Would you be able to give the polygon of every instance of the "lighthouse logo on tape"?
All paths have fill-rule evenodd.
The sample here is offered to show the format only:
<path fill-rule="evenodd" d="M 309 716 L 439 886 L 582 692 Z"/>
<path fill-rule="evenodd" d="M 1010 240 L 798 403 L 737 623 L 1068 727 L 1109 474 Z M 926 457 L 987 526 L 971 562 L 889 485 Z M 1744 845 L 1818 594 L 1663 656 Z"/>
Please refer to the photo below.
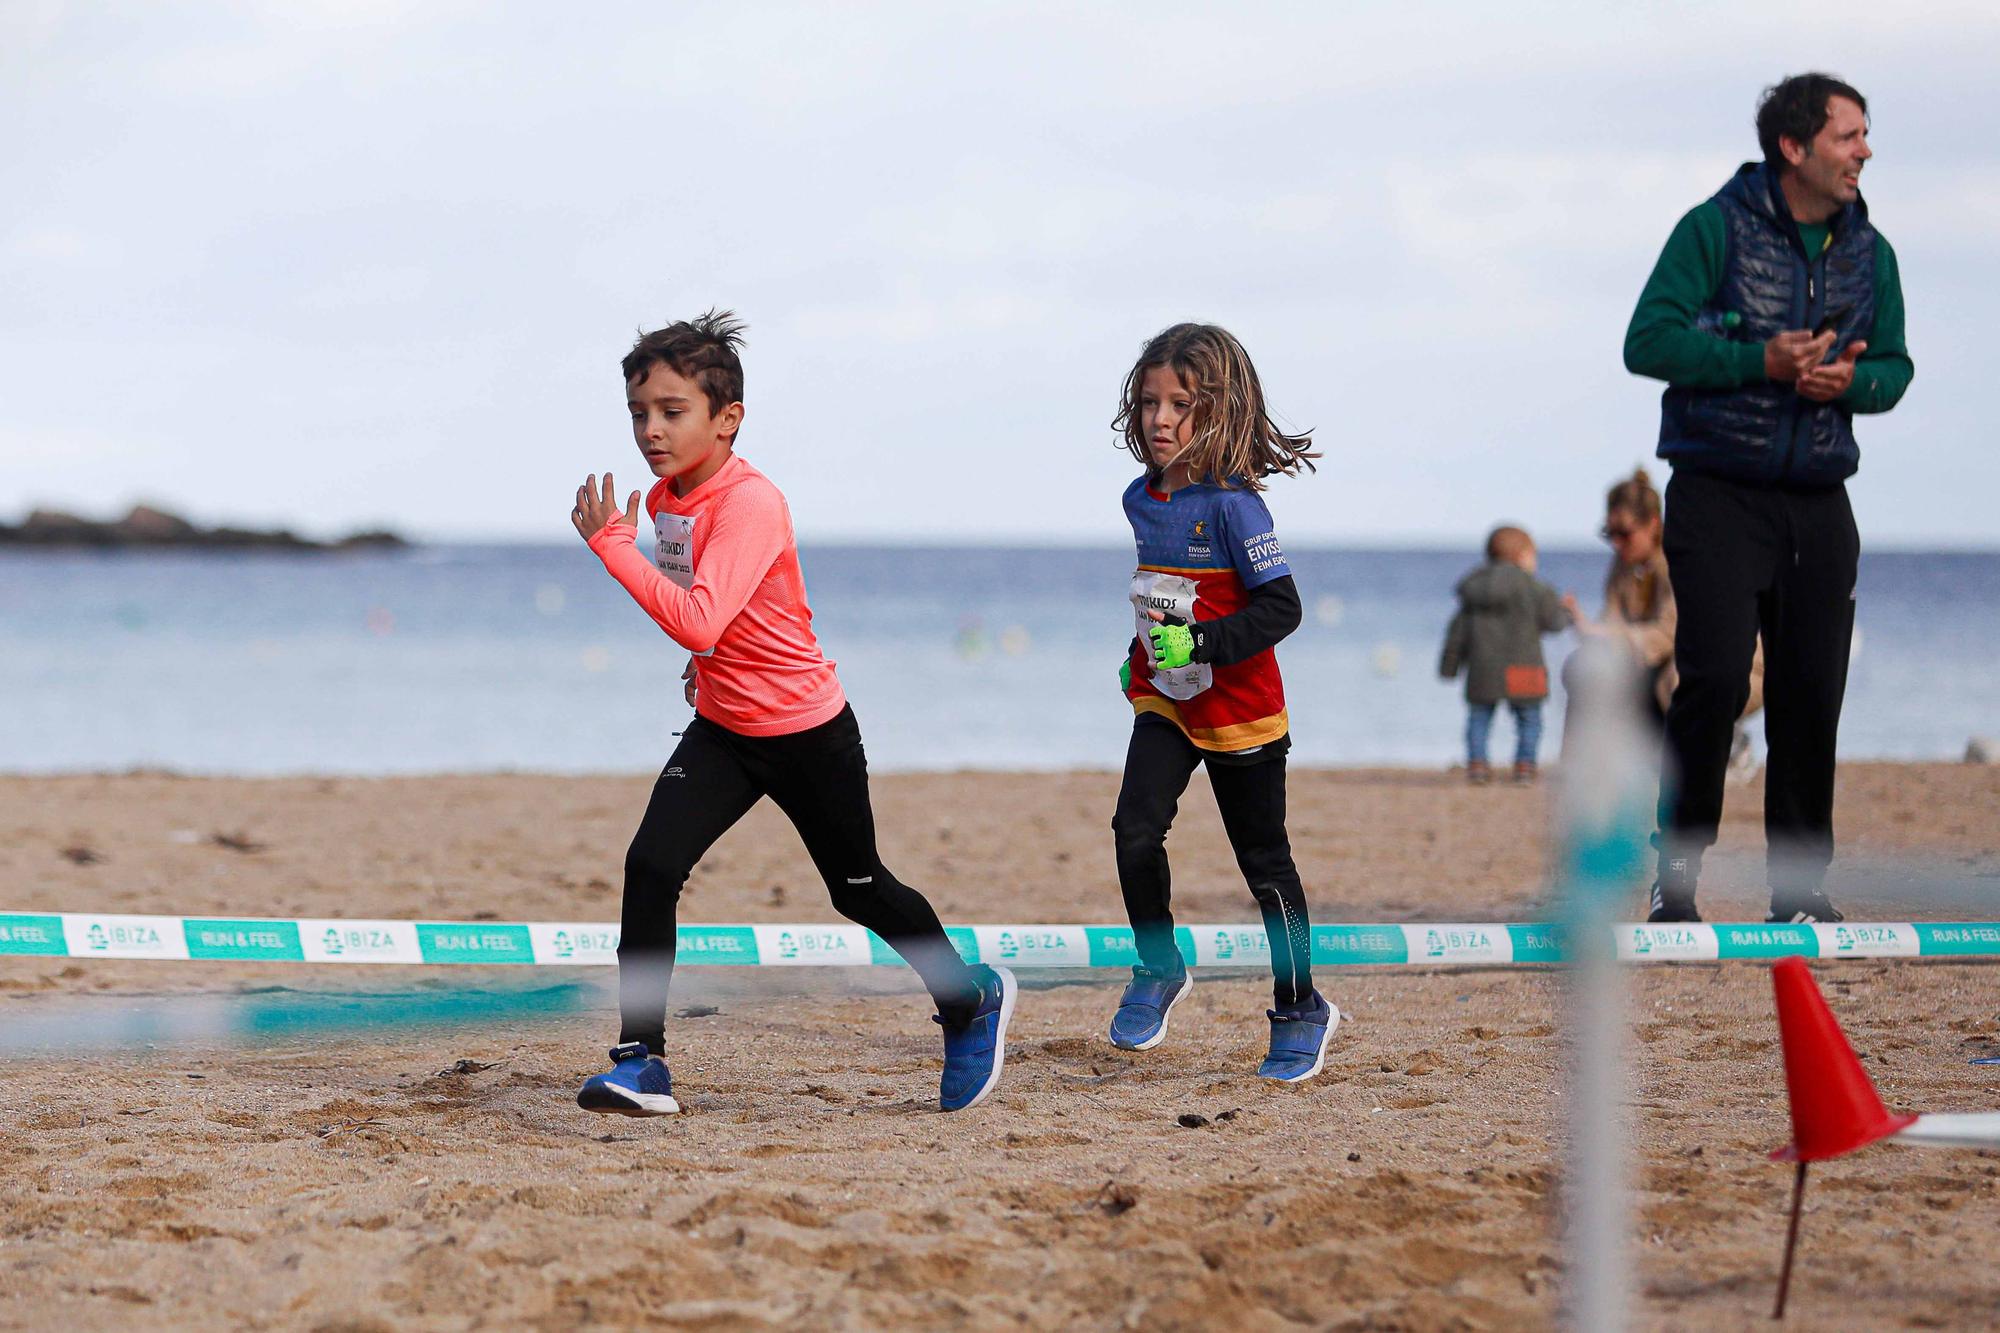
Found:
<path fill-rule="evenodd" d="M 1922 950 L 1913 926 L 1893 924 L 1836 924 L 1814 926 L 1822 955 L 1889 956 L 1917 956 Z"/>
<path fill-rule="evenodd" d="M 398 921 L 308 919 L 297 922 L 299 943 L 306 961 L 364 964 L 397 963 L 420 963 L 424 960 L 419 947 L 414 923 Z"/>
<path fill-rule="evenodd" d="M 131 915 L 64 915 L 63 931 L 70 955 L 144 959 L 187 959 L 188 953 L 180 918 Z"/>
<path fill-rule="evenodd" d="M 1088 961 L 1089 941 L 1083 929 L 1072 927 L 1046 927 L 1024 926 L 990 927 L 972 927 L 973 939 L 978 958 L 995 960 L 1023 967 L 1057 967 L 1078 965 Z"/>
<path fill-rule="evenodd" d="M 1716 937 L 1713 928 L 1703 925 L 1644 924 L 1631 926 L 1629 934 L 1619 940 L 1619 956 L 1631 959 L 1664 961 L 1677 960 L 1711 960 L 1717 957 Z"/>
<path fill-rule="evenodd" d="M 616 962 L 619 934 L 617 927 L 601 923 L 528 923 L 535 960 L 541 964 L 608 965 Z"/>
<path fill-rule="evenodd" d="M 1252 967 L 1268 965 L 1270 958 L 1269 939 L 1264 929 L 1223 924 L 1199 924 L 1189 928 L 1197 952 L 1193 962 L 1198 966 Z"/>
<path fill-rule="evenodd" d="M 134 925 L 113 923 L 91 922 L 86 929 L 86 941 L 91 952 L 105 953 L 115 947 L 121 950 L 155 954 L 163 952 L 164 944 L 158 928 L 149 924 Z"/>
<path fill-rule="evenodd" d="M 1457 962 L 1485 962 L 1508 961 L 1511 957 L 1511 937 L 1497 932 L 1492 926 L 1441 924 L 1422 928 L 1422 940 L 1411 940 L 1412 954 L 1420 956 L 1426 961 Z M 1414 935 L 1419 928 L 1407 926 L 1406 933 Z"/>
<path fill-rule="evenodd" d="M 873 960 L 865 928 L 852 926 L 829 926 L 791 925 L 754 928 L 752 961 L 785 965 L 829 966 L 867 964 Z"/>

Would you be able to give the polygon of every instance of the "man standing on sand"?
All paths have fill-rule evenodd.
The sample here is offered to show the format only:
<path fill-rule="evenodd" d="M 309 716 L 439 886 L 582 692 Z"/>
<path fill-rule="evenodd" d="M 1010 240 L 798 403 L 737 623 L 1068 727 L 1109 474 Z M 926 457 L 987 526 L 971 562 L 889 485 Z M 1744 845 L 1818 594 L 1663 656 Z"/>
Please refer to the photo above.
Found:
<path fill-rule="evenodd" d="M 1765 92 L 1755 119 L 1764 162 L 1745 164 L 1719 192 L 1680 219 L 1646 284 L 1625 337 L 1624 361 L 1630 372 L 1667 381 L 1657 454 L 1674 468 L 1665 496 L 1664 546 L 1679 607 L 1674 649 L 1679 678 L 1664 724 L 1668 762 L 1661 789 L 1658 873 L 1648 920 L 1693 922 L 1701 856 L 1716 840 L 1733 723 L 1741 712 L 1760 629 L 1766 656 L 1766 834 L 1772 922 L 1840 921 L 1822 886 L 1831 855 L 1836 740 L 1852 635 L 1859 540 L 1844 484 L 1859 466 L 1852 416 L 1887 411 L 1900 400 L 1914 373 L 1904 340 L 1904 308 L 1894 252 L 1872 225 L 1857 182 L 1869 158 L 1867 103 L 1854 87 L 1823 73 L 1789 77 Z"/>

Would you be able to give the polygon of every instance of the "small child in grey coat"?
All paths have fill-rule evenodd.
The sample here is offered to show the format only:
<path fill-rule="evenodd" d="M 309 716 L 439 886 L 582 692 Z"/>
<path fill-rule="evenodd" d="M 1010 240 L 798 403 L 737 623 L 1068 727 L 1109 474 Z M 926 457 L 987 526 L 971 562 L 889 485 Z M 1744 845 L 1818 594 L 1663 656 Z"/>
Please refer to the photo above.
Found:
<path fill-rule="evenodd" d="M 1464 670 L 1469 713 L 1466 732 L 1468 780 L 1479 785 L 1491 780 L 1487 748 L 1497 705 L 1505 701 L 1514 717 L 1516 733 L 1515 782 L 1531 783 L 1538 774 L 1537 755 L 1542 729 L 1542 705 L 1549 693 L 1547 668 L 1541 651 L 1541 636 L 1567 628 L 1571 620 L 1554 588 L 1536 578 L 1537 550 L 1527 531 L 1504 525 L 1491 532 L 1486 545 L 1487 562 L 1461 579 L 1456 588 L 1460 606 L 1447 629 L 1439 666 L 1440 676 L 1450 680 Z"/>

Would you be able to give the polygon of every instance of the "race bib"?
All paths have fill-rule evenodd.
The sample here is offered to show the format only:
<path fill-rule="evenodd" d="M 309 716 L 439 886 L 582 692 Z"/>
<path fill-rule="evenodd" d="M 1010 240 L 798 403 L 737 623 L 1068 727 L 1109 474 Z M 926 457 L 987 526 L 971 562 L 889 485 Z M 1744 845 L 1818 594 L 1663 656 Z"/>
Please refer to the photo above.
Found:
<path fill-rule="evenodd" d="M 1133 575 L 1130 593 L 1139 640 L 1154 665 L 1149 681 L 1163 696 L 1178 700 L 1189 700 L 1213 684 L 1213 671 L 1208 663 L 1193 663 L 1174 669 L 1161 669 L 1154 660 L 1149 632 L 1157 624 L 1148 613 L 1159 610 L 1170 622 L 1193 623 L 1197 587 L 1193 580 L 1184 576 L 1140 570 Z"/>
<path fill-rule="evenodd" d="M 694 517 L 662 512 L 654 516 L 656 532 L 655 565 L 668 580 L 685 590 L 691 589 L 694 578 L 694 546 L 693 539 Z M 712 648 L 696 656 L 709 656 L 714 652 Z"/>

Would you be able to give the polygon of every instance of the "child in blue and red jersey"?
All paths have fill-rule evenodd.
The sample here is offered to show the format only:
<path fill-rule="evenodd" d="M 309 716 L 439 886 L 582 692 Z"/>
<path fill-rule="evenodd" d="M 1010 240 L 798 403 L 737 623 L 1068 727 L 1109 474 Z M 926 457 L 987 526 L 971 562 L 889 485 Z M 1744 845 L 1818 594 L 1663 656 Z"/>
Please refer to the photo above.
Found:
<path fill-rule="evenodd" d="M 1233 335 L 1213 325 L 1179 324 L 1152 338 L 1127 378 L 1115 427 L 1146 472 L 1125 491 L 1124 508 L 1138 543 L 1131 594 L 1138 630 L 1119 678 L 1136 716 L 1113 825 L 1120 884 L 1140 959 L 1110 1026 L 1111 1042 L 1124 1049 L 1148 1050 L 1164 1039 L 1169 1012 L 1190 991 L 1191 979 L 1175 943 L 1165 838 L 1195 767 L 1206 765 L 1227 835 L 1266 925 L 1275 977 L 1270 1049 L 1258 1073 L 1276 1081 L 1299 1082 L 1318 1074 L 1339 1014 L 1311 985 L 1309 916 L 1285 828 L 1285 761 L 1290 731 L 1274 646 L 1301 623 L 1301 603 L 1262 497 L 1263 477 L 1312 469 L 1309 433 L 1289 436 L 1273 425 L 1252 363 Z"/>

